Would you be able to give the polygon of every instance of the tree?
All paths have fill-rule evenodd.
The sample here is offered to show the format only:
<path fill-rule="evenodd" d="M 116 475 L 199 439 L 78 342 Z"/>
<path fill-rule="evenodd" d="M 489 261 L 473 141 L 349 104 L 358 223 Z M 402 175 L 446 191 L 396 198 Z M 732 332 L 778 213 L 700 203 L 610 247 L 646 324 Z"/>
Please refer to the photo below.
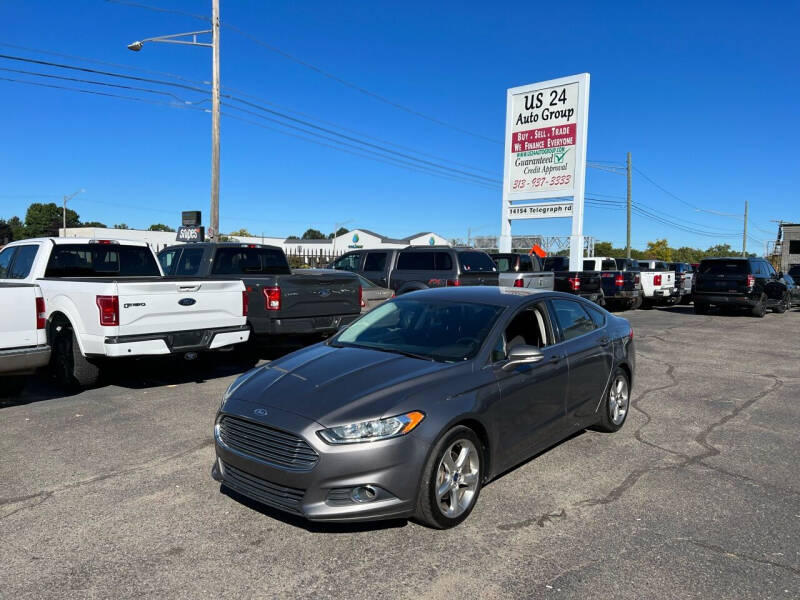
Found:
<path fill-rule="evenodd" d="M 302 239 L 310 239 L 315 240 L 326 239 L 326 237 L 320 230 L 310 228 L 302 235 Z"/>
<path fill-rule="evenodd" d="M 26 237 L 54 237 L 58 236 L 59 230 L 62 226 L 62 218 L 63 220 L 62 208 L 58 207 L 55 203 L 44 204 L 40 203 L 32 203 L 27 210 L 25 220 L 25 233 Z M 66 209 L 66 227 L 77 227 L 81 224 L 78 214 L 74 210 Z"/>
<path fill-rule="evenodd" d="M 127 230 L 131 228 L 127 225 L 128 224 L 122 223 L 120 224 L 116 224 L 112 227 L 115 229 Z"/>
<path fill-rule="evenodd" d="M 91 222 L 85 222 L 81 223 L 81 226 L 83 227 L 104 228 L 108 228 L 106 227 L 108 226 L 101 222 L 93 221 L 89 221 Z"/>
<path fill-rule="evenodd" d="M 286 238 L 288 240 L 299 240 L 302 239 L 295 235 L 291 235 Z"/>
<path fill-rule="evenodd" d="M 25 232 L 25 228 L 24 224 L 19 217 L 15 216 L 9 219 L 7 223 L 11 230 L 12 240 L 20 240 L 26 238 Z"/>
<path fill-rule="evenodd" d="M 245 228 L 241 228 L 241 229 L 231 232 L 227 235 L 232 236 L 249 237 L 253 237 L 253 235 Z"/>
<path fill-rule="evenodd" d="M 709 247 L 704 253 L 706 257 L 718 257 L 739 256 L 740 252 L 732 249 L 730 245 L 726 243 L 727 244 L 719 244 Z"/>
<path fill-rule="evenodd" d="M 334 232 L 329 234 L 328 238 L 332 239 L 332 238 L 341 236 L 342 235 L 346 234 L 350 231 L 345 227 L 341 227 Z"/>
<path fill-rule="evenodd" d="M 14 240 L 13 233 L 11 226 L 4 220 L 0 218 L 0 246 L 4 245 Z"/>
<path fill-rule="evenodd" d="M 160 223 L 155 224 L 151 224 L 148 229 L 150 231 L 173 232 L 176 230 L 164 224 Z"/>
<path fill-rule="evenodd" d="M 669 247 L 667 239 L 660 239 L 648 242 L 647 246 L 644 253 L 650 258 L 671 262 L 672 260 L 673 249 Z"/>

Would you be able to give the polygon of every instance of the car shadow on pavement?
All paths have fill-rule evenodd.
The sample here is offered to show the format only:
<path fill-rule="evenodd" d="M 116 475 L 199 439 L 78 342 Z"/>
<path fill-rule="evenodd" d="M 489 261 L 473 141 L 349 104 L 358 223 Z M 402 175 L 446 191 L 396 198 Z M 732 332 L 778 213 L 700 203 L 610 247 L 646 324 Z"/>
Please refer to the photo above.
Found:
<path fill-rule="evenodd" d="M 408 523 L 408 519 L 394 519 L 364 522 L 340 523 L 314 522 L 270 507 L 240 494 L 224 485 L 220 485 L 220 492 L 248 508 L 265 516 L 295 527 L 301 528 L 313 533 L 341 534 L 374 531 L 405 527 Z"/>

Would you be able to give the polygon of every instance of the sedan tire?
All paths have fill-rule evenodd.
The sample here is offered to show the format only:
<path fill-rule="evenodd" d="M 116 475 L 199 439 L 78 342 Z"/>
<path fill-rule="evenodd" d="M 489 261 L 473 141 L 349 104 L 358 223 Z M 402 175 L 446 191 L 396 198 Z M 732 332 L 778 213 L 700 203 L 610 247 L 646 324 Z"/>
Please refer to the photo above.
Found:
<path fill-rule="evenodd" d="M 599 431 L 611 433 L 618 431 L 623 426 L 630 408 L 630 381 L 628 376 L 624 369 L 618 367 L 615 372 L 611 380 L 603 405 L 600 410 L 600 419 L 598 423 L 594 428 Z"/>
<path fill-rule="evenodd" d="M 484 469 L 482 444 L 473 430 L 464 426 L 456 426 L 439 439 L 426 462 L 423 472 L 418 497 L 415 518 L 422 524 L 435 529 L 446 529 L 458 525 L 468 517 L 476 504 L 481 488 Z"/>

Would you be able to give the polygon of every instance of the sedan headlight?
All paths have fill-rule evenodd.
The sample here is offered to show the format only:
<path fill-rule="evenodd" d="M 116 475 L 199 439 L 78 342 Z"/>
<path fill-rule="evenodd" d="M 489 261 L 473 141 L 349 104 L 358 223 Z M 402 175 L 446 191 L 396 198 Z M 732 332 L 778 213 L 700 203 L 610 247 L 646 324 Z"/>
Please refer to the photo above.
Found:
<path fill-rule="evenodd" d="M 401 415 L 381 419 L 377 419 L 320 430 L 318 433 L 323 440 L 331 444 L 361 443 L 382 440 L 407 434 L 415 428 L 424 418 L 424 413 L 414 411 Z"/>

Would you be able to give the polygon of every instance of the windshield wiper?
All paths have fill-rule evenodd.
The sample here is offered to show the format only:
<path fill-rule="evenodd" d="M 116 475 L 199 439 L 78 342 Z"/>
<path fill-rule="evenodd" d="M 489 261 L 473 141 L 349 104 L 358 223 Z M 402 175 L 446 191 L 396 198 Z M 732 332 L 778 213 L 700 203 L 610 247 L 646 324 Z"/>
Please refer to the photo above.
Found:
<path fill-rule="evenodd" d="M 401 350 L 397 349 L 384 347 L 340 342 L 330 343 L 331 346 L 338 347 L 344 347 L 374 350 L 384 352 L 397 354 L 426 361 L 436 361 L 432 357 Z"/>

